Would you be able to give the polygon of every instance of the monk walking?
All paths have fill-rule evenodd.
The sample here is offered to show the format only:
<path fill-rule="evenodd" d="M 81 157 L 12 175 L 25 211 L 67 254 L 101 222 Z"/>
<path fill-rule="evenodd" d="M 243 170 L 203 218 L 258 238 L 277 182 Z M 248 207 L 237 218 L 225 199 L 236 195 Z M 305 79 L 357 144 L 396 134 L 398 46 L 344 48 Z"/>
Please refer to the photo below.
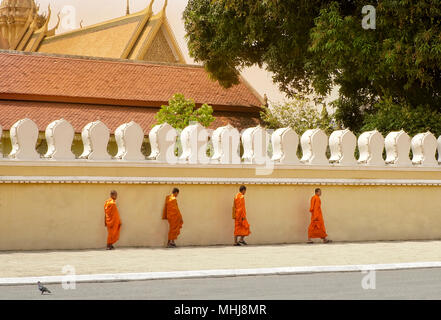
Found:
<path fill-rule="evenodd" d="M 105 225 L 108 231 L 107 244 L 107 250 L 113 250 L 114 248 L 113 244 L 119 240 L 120 230 L 122 224 L 120 219 L 118 210 L 116 205 L 117 193 L 115 190 L 112 190 L 110 194 L 110 198 L 106 201 L 104 206 L 105 216 Z"/>
<path fill-rule="evenodd" d="M 244 196 L 246 192 L 246 187 L 242 185 L 239 189 L 239 193 L 237 193 L 234 199 L 233 206 L 233 219 L 235 219 L 234 240 L 234 245 L 236 246 L 247 245 L 243 237 L 250 235 L 250 226 L 248 223 L 246 216 L 245 200 Z M 238 241 L 239 236 L 240 240 Z"/>
<path fill-rule="evenodd" d="M 320 188 L 315 189 L 315 195 L 311 199 L 310 211 L 311 213 L 311 222 L 308 229 L 308 243 L 313 243 L 312 238 L 321 238 L 324 243 L 328 243 L 332 240 L 328 240 L 321 209 L 321 198 L 320 200 L 321 192 Z"/>
<path fill-rule="evenodd" d="M 182 228 L 183 222 L 182 216 L 178 207 L 177 198 L 179 194 L 179 189 L 175 187 L 172 191 L 172 194 L 167 196 L 165 202 L 163 213 L 163 220 L 168 220 L 169 224 L 168 242 L 167 245 L 168 248 L 175 248 L 176 246 L 175 241 L 180 233 L 180 229 Z"/>

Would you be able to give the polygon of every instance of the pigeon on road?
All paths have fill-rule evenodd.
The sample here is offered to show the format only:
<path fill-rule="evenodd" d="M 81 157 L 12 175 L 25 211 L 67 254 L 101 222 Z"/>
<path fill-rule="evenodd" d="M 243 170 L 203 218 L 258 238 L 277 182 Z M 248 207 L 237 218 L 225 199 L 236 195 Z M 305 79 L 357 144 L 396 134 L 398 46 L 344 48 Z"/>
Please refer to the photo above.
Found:
<path fill-rule="evenodd" d="M 42 285 L 40 281 L 38 281 L 38 288 L 41 292 L 42 295 L 46 292 L 50 294 L 51 294 L 51 291 L 49 289 Z"/>

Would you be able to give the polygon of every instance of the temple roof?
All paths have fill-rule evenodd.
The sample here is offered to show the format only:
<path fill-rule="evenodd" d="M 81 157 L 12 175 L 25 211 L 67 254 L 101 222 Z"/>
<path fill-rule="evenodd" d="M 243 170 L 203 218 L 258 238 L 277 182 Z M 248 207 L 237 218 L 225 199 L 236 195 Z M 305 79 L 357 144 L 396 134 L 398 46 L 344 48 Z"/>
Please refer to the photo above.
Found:
<path fill-rule="evenodd" d="M 210 79 L 208 74 L 202 66 L 145 62 L 139 61 L 134 62 L 127 60 L 82 58 L 74 56 L 62 56 L 33 53 L 23 53 L 0 50 L 0 99 L 12 99 L 46 101 L 109 104 L 113 105 L 158 107 L 167 103 L 174 93 L 182 93 L 188 98 L 194 99 L 197 105 L 208 103 L 218 110 L 223 110 L 243 112 L 257 112 L 262 104 L 262 98 L 242 79 L 240 83 L 228 89 L 223 88 L 219 83 Z"/>
<path fill-rule="evenodd" d="M 168 22 L 166 16 L 165 11 L 168 1 L 166 0 L 163 9 L 155 15 L 152 10 L 153 0 L 151 0 L 149 6 L 142 11 L 86 27 L 82 27 L 66 33 L 56 34 L 59 24 L 59 16 L 57 25 L 51 31 L 47 27 L 52 15 L 50 7 L 44 25 L 38 27 L 32 14 L 18 37 L 18 41 L 10 45 L 8 49 L 21 51 L 97 57 L 118 58 L 135 60 L 156 61 L 176 63 L 185 63 L 185 60 Z M 31 4 L 34 0 L 29 0 Z"/>

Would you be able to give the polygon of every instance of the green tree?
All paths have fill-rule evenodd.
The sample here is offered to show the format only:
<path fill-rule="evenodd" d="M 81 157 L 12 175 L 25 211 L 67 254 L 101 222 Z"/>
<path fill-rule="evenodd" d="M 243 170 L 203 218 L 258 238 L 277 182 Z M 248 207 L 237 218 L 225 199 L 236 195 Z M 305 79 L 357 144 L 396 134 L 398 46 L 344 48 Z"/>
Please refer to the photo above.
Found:
<path fill-rule="evenodd" d="M 302 135 L 307 129 L 320 128 L 329 134 L 335 129 L 334 122 L 331 116 L 327 113 L 326 106 L 322 106 L 322 110 L 320 113 L 318 109 L 309 99 L 299 97 L 299 98 L 288 102 L 275 104 L 264 108 L 264 109 L 261 113 L 261 118 L 269 129 L 276 129 L 286 127 L 290 127 L 300 135 Z"/>
<path fill-rule="evenodd" d="M 216 119 L 212 116 L 213 110 L 211 106 L 204 104 L 199 108 L 195 110 L 195 102 L 191 99 L 186 99 L 184 95 L 179 93 L 174 95 L 169 101 L 169 105 L 162 105 L 160 111 L 155 116 L 157 122 L 156 124 L 168 123 L 173 127 L 177 129 L 183 129 L 188 126 L 192 122 L 199 122 L 202 126 L 207 127 Z"/>
<path fill-rule="evenodd" d="M 238 74 L 242 68 L 255 64 L 265 67 L 275 75 L 273 79 L 289 97 L 312 92 L 321 97 L 326 96 L 334 86 L 339 86 L 339 98 L 335 103 L 337 121 L 358 133 L 368 120 L 371 124 L 379 109 L 377 105 L 390 98 L 394 105 L 417 110 L 427 109 L 427 113 L 441 113 L 441 0 L 378 0 L 369 2 L 376 8 L 376 25 L 374 30 L 362 28 L 362 8 L 367 4 L 365 0 L 252 0 L 189 0 L 184 14 L 184 18 L 190 55 L 197 61 L 202 62 L 209 73 L 225 87 L 238 83 Z M 411 117 L 419 114 L 411 112 Z"/>

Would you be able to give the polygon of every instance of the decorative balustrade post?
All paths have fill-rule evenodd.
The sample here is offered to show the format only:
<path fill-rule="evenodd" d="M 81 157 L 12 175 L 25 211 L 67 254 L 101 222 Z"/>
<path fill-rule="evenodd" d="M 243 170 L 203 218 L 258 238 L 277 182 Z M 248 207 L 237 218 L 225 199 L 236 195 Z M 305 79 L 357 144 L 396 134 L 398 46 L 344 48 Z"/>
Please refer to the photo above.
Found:
<path fill-rule="evenodd" d="M 437 141 L 438 143 L 438 163 L 441 164 L 441 136 L 440 136 Z"/>
<path fill-rule="evenodd" d="M 110 160 L 111 158 L 107 150 L 108 145 L 110 137 L 110 131 L 104 123 L 100 121 L 95 121 L 88 124 L 83 128 L 82 133 L 82 138 L 84 149 L 83 153 L 80 157 L 81 159 L 96 160 Z"/>
<path fill-rule="evenodd" d="M 300 163 L 297 155 L 297 151 L 299 142 L 299 138 L 297 133 L 291 128 L 287 127 L 288 128 L 281 128 L 274 131 L 271 137 L 272 148 L 273 150 L 273 155 L 271 160 L 278 164 L 282 164 L 295 165 Z"/>
<path fill-rule="evenodd" d="M 326 156 L 326 152 L 328 143 L 328 138 L 326 134 L 320 129 L 312 129 L 305 131 L 301 138 L 301 142 L 302 150 L 303 155 L 300 161 L 305 164 L 316 165 L 325 165 L 329 164 L 328 160 Z"/>
<path fill-rule="evenodd" d="M 385 162 L 383 158 L 384 143 L 384 139 L 380 132 L 373 130 L 361 134 L 358 139 L 358 145 L 360 156 L 357 163 L 361 164 L 377 166 L 384 166 Z"/>
<path fill-rule="evenodd" d="M 179 158 L 175 155 L 176 139 L 178 135 L 177 131 L 172 126 L 167 123 L 162 123 L 164 124 L 157 125 L 153 127 L 149 134 L 149 139 L 151 146 L 151 153 L 148 158 L 148 159 L 166 163 L 171 164 L 176 164 Z"/>
<path fill-rule="evenodd" d="M 244 150 L 242 158 L 244 161 L 244 163 L 255 164 L 265 164 L 268 157 L 268 152 L 269 136 L 265 129 L 259 125 L 255 127 L 249 128 L 243 131 L 241 138 Z"/>
<path fill-rule="evenodd" d="M 402 130 L 400 131 L 390 132 L 385 139 L 385 147 L 387 156 L 385 162 L 387 165 L 406 166 L 411 166 L 412 164 L 409 155 L 411 144 L 411 140 L 408 134 Z"/>
<path fill-rule="evenodd" d="M 0 154 L 0 159 L 3 158 L 3 150 L 2 135 L 2 127 L 0 124 L 0 144 L 2 148 L 1 147 Z"/>
<path fill-rule="evenodd" d="M 19 160 L 36 160 L 40 159 L 40 156 L 36 150 L 36 145 L 38 138 L 39 131 L 37 126 L 34 121 L 26 118 L 18 121 L 11 127 L 10 132 L 10 136 L 12 147 L 12 149 L 9 155 L 9 158 Z"/>
<path fill-rule="evenodd" d="M 356 136 L 348 129 L 343 130 L 339 130 L 335 131 L 330 135 L 329 139 L 329 143 L 331 155 L 329 162 L 333 164 L 346 165 L 355 165 L 357 162 L 354 155 L 356 146 Z"/>
<path fill-rule="evenodd" d="M 75 132 L 71 124 L 67 120 L 62 119 L 51 122 L 47 127 L 45 133 L 48 149 L 44 157 L 45 158 L 55 160 L 74 160 L 75 156 L 71 150 Z"/>
<path fill-rule="evenodd" d="M 182 149 L 183 151 L 179 159 L 181 161 L 185 163 L 196 164 L 208 164 L 210 160 L 206 153 L 207 152 L 208 140 L 209 134 L 207 129 L 203 127 L 200 123 L 196 123 L 188 126 L 182 131 L 180 136 L 181 138 Z"/>
<path fill-rule="evenodd" d="M 414 136 L 411 141 L 412 151 L 413 155 L 412 162 L 414 165 L 427 166 L 434 166 L 438 165 L 435 157 L 437 146 L 437 140 L 435 136 L 429 132 L 424 133 L 420 133 Z"/>
<path fill-rule="evenodd" d="M 135 122 L 131 120 L 131 122 L 123 124 L 116 129 L 115 134 L 115 138 L 117 143 L 118 149 L 117 155 L 114 157 L 117 159 L 129 161 L 138 161 L 145 160 L 145 156 L 141 152 L 142 145 L 144 138 L 144 133 L 141 127 Z"/>
<path fill-rule="evenodd" d="M 238 130 L 229 124 L 222 127 L 217 128 L 213 133 L 212 138 L 214 153 L 212 159 L 211 159 L 213 163 L 226 164 L 241 164 L 239 152 L 240 142 L 240 134 Z"/>

